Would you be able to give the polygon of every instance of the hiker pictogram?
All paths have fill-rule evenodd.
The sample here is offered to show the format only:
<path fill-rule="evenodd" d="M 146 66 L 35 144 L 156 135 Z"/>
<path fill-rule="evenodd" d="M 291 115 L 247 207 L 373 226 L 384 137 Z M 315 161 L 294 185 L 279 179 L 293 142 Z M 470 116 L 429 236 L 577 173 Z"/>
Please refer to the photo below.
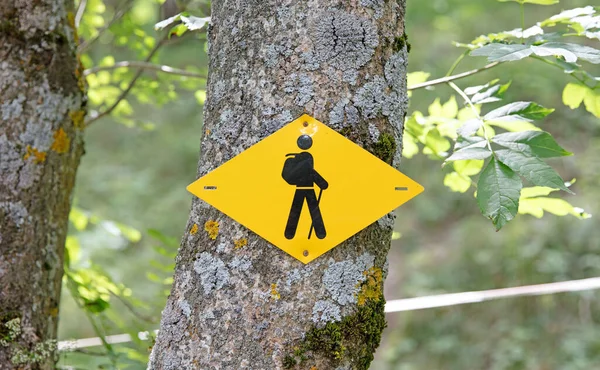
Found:
<path fill-rule="evenodd" d="M 295 153 L 287 154 L 282 173 L 282 177 L 287 183 L 296 187 L 284 234 L 286 239 L 294 239 L 300 218 L 305 199 L 306 201 L 312 222 L 308 235 L 308 239 L 311 239 L 313 228 L 318 239 L 322 239 L 326 237 L 326 232 L 320 208 L 319 207 L 323 191 L 329 187 L 328 182 L 314 169 L 314 158 L 307 150 L 312 147 L 312 138 L 308 135 L 301 135 L 297 141 L 298 147 L 304 151 L 300 153 Z M 314 186 L 316 184 L 319 188 L 319 194 L 317 198 Z"/>

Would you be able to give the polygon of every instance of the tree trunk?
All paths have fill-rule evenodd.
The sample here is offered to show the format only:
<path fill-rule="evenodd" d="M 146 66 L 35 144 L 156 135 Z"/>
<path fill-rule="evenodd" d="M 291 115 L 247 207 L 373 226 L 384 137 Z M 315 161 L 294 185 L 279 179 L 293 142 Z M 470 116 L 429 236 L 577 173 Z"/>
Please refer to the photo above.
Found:
<path fill-rule="evenodd" d="M 178 254 L 173 288 L 162 316 L 160 331 L 152 352 L 149 369 L 368 369 L 385 324 L 382 287 L 394 218 L 388 215 L 311 263 L 304 265 L 198 199 L 194 199 L 187 229 Z M 252 1 L 213 1 L 209 40 L 210 68 L 199 176 L 207 173 L 304 113 L 312 115 L 390 164 L 399 164 L 403 124 L 407 104 L 406 77 L 407 44 L 404 29 L 405 1 L 363 0 L 338 1 L 334 0 L 256 0 Z"/>
<path fill-rule="evenodd" d="M 64 0 L 47 0 L 41 1 L 13 0 L 0 3 L 0 290 L 0 369 L 53 369 L 55 361 L 55 344 L 63 264 L 64 246 L 67 230 L 71 196 L 76 172 L 83 149 L 84 91 L 80 65 L 75 55 L 76 33 L 73 26 L 73 2 Z"/>

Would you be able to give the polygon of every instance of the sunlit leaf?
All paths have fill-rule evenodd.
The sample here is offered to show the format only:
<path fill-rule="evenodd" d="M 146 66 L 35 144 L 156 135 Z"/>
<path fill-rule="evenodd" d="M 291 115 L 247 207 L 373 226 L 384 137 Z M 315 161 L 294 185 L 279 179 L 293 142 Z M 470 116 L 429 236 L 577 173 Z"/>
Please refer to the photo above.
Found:
<path fill-rule="evenodd" d="M 530 56 L 533 52 L 528 45 L 516 44 L 508 44 L 492 43 L 471 51 L 471 56 L 483 56 L 488 57 L 488 61 L 493 62 L 506 62 L 519 60 Z"/>
<path fill-rule="evenodd" d="M 463 193 L 468 191 L 471 185 L 471 181 L 469 177 L 459 174 L 456 172 L 452 172 L 448 174 L 444 177 L 443 184 L 447 187 L 451 189 L 452 191 L 457 192 Z"/>
<path fill-rule="evenodd" d="M 479 174 L 482 169 L 485 162 L 482 160 L 465 160 L 461 161 L 457 161 L 452 164 L 456 172 L 462 175 L 469 176 L 473 176 Z"/>
<path fill-rule="evenodd" d="M 87 226 L 89 221 L 89 217 L 88 216 L 84 211 L 77 207 L 72 207 L 70 212 L 69 215 L 69 220 L 78 231 L 80 231 L 84 230 Z"/>
<path fill-rule="evenodd" d="M 566 85 L 562 95 L 563 103 L 568 106 L 572 109 L 575 109 L 579 107 L 583 101 L 589 89 L 587 86 L 581 84 L 575 83 L 570 83 Z"/>

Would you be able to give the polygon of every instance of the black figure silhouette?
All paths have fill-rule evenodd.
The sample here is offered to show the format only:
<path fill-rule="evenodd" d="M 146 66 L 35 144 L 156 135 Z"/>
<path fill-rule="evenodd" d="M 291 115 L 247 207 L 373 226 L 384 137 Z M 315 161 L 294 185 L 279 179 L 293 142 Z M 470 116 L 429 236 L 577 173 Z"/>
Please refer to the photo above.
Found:
<path fill-rule="evenodd" d="M 314 161 L 313 157 L 307 150 L 311 148 L 312 144 L 312 138 L 307 135 L 301 135 L 297 142 L 298 147 L 304 151 L 300 153 L 295 153 L 287 154 L 282 173 L 283 179 L 290 185 L 296 186 L 296 190 L 292 203 L 284 235 L 288 239 L 293 239 L 295 236 L 303 205 L 306 200 L 312 221 L 312 224 L 308 236 L 310 240 L 313 228 L 318 239 L 322 239 L 326 237 L 326 231 L 319 207 L 322 191 L 328 188 L 328 183 L 314 168 Z M 320 188 L 318 199 L 315 193 L 314 183 Z"/>

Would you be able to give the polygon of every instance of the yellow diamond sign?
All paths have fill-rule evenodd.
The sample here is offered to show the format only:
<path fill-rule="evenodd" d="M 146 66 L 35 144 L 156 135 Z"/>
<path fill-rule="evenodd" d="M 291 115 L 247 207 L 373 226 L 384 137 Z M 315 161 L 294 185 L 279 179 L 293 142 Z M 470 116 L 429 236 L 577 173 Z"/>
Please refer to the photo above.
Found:
<path fill-rule="evenodd" d="M 304 115 L 274 133 L 188 186 L 189 191 L 276 246 L 302 262 L 307 263 L 320 256 L 423 191 L 422 186 L 346 138 L 310 116 Z"/>

